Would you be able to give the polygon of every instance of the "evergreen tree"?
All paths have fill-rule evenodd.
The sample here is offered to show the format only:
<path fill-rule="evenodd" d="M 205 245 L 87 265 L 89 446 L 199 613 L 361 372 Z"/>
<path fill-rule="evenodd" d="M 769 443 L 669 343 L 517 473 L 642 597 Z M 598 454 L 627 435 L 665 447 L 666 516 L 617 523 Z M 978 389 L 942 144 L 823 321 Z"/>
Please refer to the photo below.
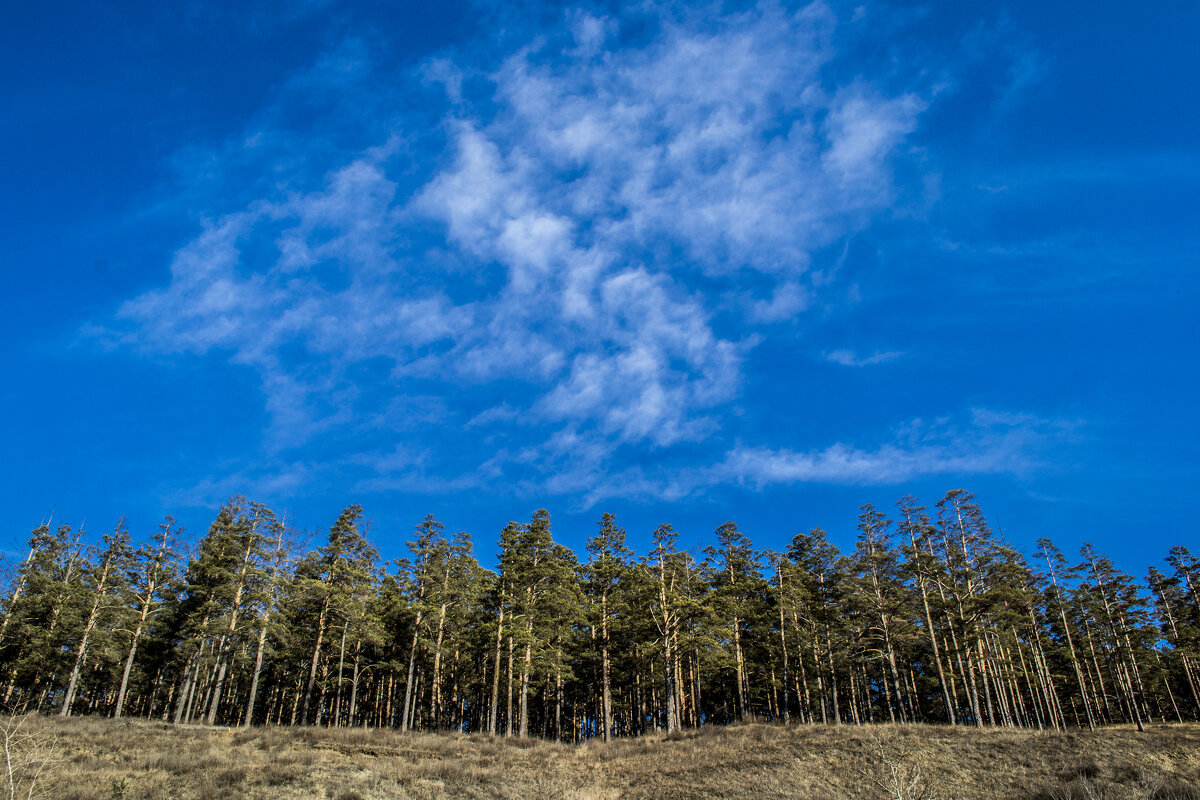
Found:
<path fill-rule="evenodd" d="M 936 603 L 933 592 L 940 578 L 940 565 L 933 551 L 932 538 L 935 530 L 931 524 L 923 506 L 917 505 L 917 499 L 911 496 L 907 496 L 897 503 L 900 511 L 899 533 L 903 540 L 902 551 L 905 557 L 904 570 L 909 579 L 915 583 L 920 597 L 921 611 L 926 633 L 930 643 L 930 657 L 934 664 L 946 719 L 952 726 L 957 722 L 956 702 L 952 697 L 952 688 L 948 674 L 952 676 L 952 670 L 945 669 L 942 656 L 946 649 L 939 637 L 939 626 L 935 623 L 934 610 Z"/>
<path fill-rule="evenodd" d="M 1180 575 L 1168 577 L 1151 566 L 1147 582 L 1153 593 L 1161 622 L 1160 629 L 1171 650 L 1166 654 L 1167 664 L 1177 663 L 1185 688 L 1185 692 L 1190 699 L 1193 718 L 1200 709 L 1200 635 L 1200 627 L 1196 623 L 1195 614 L 1190 612 L 1186 589 Z M 1170 687 L 1170 675 L 1166 686 Z"/>
<path fill-rule="evenodd" d="M 939 500 L 933 520 L 911 496 L 900 500 L 895 525 L 871 505 L 861 507 L 853 551 L 844 557 L 820 528 L 794 536 L 786 553 L 759 553 L 732 521 L 719 527 L 702 560 L 681 548 L 671 525 L 660 525 L 640 558 L 626 546 L 626 533 L 607 512 L 586 544 L 587 562 L 553 539 L 547 510 L 503 527 L 495 571 L 480 566 L 465 531 L 449 537 L 432 514 L 420 523 L 397 572 L 383 576 L 359 506 L 347 506 L 318 547 L 299 559 L 294 534 L 268 507 L 237 496 L 224 504 L 183 565 L 181 532 L 170 517 L 144 541 L 134 542 L 123 525 L 95 540 L 67 525 L 38 525 L 0 603 L 0 677 L 8 710 L 142 717 L 211 724 L 312 724 L 487 732 L 575 741 L 664 731 L 758 717 L 826 724 L 896 721 L 1051 728 L 1193 720 L 1200 716 L 1200 565 L 1184 546 L 1170 550 L 1169 573 L 1153 568 L 1142 585 L 1089 545 L 1073 565 L 1045 538 L 1029 562 L 992 530 L 974 497 L 956 488 Z"/>
<path fill-rule="evenodd" d="M 736 712 L 739 720 L 754 715 L 750 705 L 750 690 L 749 671 L 746 659 L 746 640 L 750 630 L 749 625 L 762 611 L 761 603 L 765 586 L 751 541 L 731 522 L 727 522 L 718 527 L 715 534 L 719 546 L 709 548 L 707 552 L 717 562 L 714 574 L 712 602 L 715 612 L 727 622 L 729 634 L 728 645 L 735 675 L 736 693 Z"/>
<path fill-rule="evenodd" d="M 406 731 L 411 725 L 412 716 L 416 710 L 414 687 L 419 650 L 431 613 L 440 606 L 440 596 L 445 594 L 444 584 L 449 578 L 449 545 L 443 533 L 444 526 L 430 513 L 416 528 L 416 537 L 407 544 L 413 556 L 412 560 L 399 562 L 410 596 L 410 608 L 413 615 L 411 641 L 409 649 L 407 675 L 405 683 L 405 698 L 401 721 L 401 730 Z"/>
<path fill-rule="evenodd" d="M 183 529 L 175 526 L 174 519 L 168 516 L 150 542 L 138 547 L 134 553 L 125 582 L 128 593 L 132 619 L 129 632 L 130 638 L 112 716 L 119 718 L 123 715 L 131 675 L 142 638 L 159 613 L 164 609 L 168 591 L 178 572 L 178 541 Z"/>
<path fill-rule="evenodd" d="M 352 504 L 344 510 L 330 529 L 327 543 L 306 560 L 305 568 L 297 571 L 297 592 L 318 609 L 310 660 L 298 717 L 301 724 L 309 724 L 313 719 L 313 695 L 329 629 L 339 621 L 346 621 L 359 613 L 366 590 L 375 580 L 378 555 L 361 530 L 362 508 Z M 315 704 L 316 722 L 323 722 L 324 698 L 328 685 L 322 681 L 321 696 Z"/>
<path fill-rule="evenodd" d="M 53 677 L 64 670 L 65 644 L 79 606 L 75 601 L 80 588 L 79 579 L 84 566 L 80 534 L 67 525 L 61 525 L 53 530 L 46 524 L 35 529 L 29 542 L 30 554 L 22 566 L 4 622 L 4 659 L 8 667 L 2 705 L 19 713 L 42 708 L 52 689 Z"/>
<path fill-rule="evenodd" d="M 898 642 L 905 633 L 905 592 L 900 579 L 900 566 L 888 532 L 891 521 L 869 504 L 863 506 L 859 517 L 857 546 L 851 560 L 858 580 L 854 593 L 865 617 L 859 646 L 868 659 L 877 659 L 887 666 L 881 670 L 881 684 L 890 721 L 909 722 L 910 713 L 905 704 L 906 689 L 900 680 L 897 656 Z"/>
<path fill-rule="evenodd" d="M 796 575 L 798 586 L 796 611 L 806 630 L 807 649 L 811 652 L 811 673 L 816 684 L 821 720 L 839 724 L 842 720 L 842 711 L 839 700 L 839 672 L 844 670 L 846 619 L 838 612 L 844 601 L 846 589 L 845 585 L 846 561 L 828 540 L 826 532 L 819 528 L 813 528 L 807 533 L 796 534 L 786 555 L 797 568 Z M 808 696 L 807 683 L 804 692 Z"/>
<path fill-rule="evenodd" d="M 631 553 L 625 546 L 625 530 L 616 525 L 615 518 L 611 513 L 604 513 L 599 523 L 599 532 L 587 542 L 587 550 L 590 557 L 586 570 L 586 595 L 592 603 L 593 634 L 598 636 L 597 647 L 600 653 L 601 671 L 601 738 L 607 742 L 612 734 L 613 719 L 612 712 L 611 641 L 610 637 L 613 618 L 624 610 L 614 600 L 620 583 L 628 571 Z"/>
<path fill-rule="evenodd" d="M 254 661 L 243 719 L 243 726 L 250 726 L 255 718 L 255 708 L 258 696 L 258 687 L 268 646 L 268 639 L 277 616 L 285 585 L 290 575 L 292 555 L 285 539 L 286 531 L 284 523 L 268 508 L 257 503 L 252 505 L 254 518 L 253 524 L 262 543 L 264 560 L 259 569 L 259 579 L 254 582 L 250 601 L 252 610 L 256 610 L 255 626 L 258 630 Z"/>
<path fill-rule="evenodd" d="M 128 588 L 126 575 L 133 555 L 128 532 L 122 519 L 112 534 L 106 534 L 103 538 L 104 546 L 85 567 L 82 575 L 83 587 L 78 596 L 89 608 L 75 648 L 75 657 L 59 715 L 69 716 L 90 643 L 97 632 L 105 633 L 113 628 L 114 612 L 119 611 Z"/>

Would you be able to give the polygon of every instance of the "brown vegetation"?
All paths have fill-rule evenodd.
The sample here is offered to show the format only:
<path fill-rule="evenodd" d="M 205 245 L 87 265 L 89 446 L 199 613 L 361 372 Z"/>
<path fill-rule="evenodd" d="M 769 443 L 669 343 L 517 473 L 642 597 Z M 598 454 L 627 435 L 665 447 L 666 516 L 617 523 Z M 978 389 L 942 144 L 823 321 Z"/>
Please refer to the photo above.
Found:
<path fill-rule="evenodd" d="M 48 796 L 65 800 L 216 800 L 226 798 L 373 800 L 377 798 L 495 798 L 601 800 L 628 798 L 756 798 L 940 800 L 1065 800 L 1142 798 L 1157 800 L 1200 800 L 1200 725 L 1153 726 L 1142 735 L 1127 728 L 1065 733 L 924 726 L 818 726 L 742 725 L 573 746 L 530 739 L 395 732 L 390 730 L 302 728 L 202 729 L 121 720 L 36 718 L 27 723 L 55 739 L 57 763 L 44 783 Z"/>

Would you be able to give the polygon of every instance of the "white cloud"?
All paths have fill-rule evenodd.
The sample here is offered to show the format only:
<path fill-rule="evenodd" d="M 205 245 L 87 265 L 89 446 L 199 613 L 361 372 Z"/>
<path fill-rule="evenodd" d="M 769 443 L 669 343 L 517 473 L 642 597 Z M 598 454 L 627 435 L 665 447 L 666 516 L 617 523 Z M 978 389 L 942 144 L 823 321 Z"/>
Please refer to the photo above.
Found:
<path fill-rule="evenodd" d="M 839 442 L 821 449 L 802 451 L 785 448 L 737 445 L 712 465 L 670 471 L 635 468 L 597 478 L 589 466 L 572 475 L 559 475 L 560 484 L 583 494 L 585 507 L 613 497 L 678 500 L 718 486 L 739 485 L 760 490 L 770 486 L 816 483 L 877 485 L 894 484 L 935 475 L 1025 474 L 1042 466 L 1037 456 L 1048 447 L 1074 438 L 1079 422 L 1048 419 L 975 408 L 966 422 L 915 419 L 895 429 L 891 440 L 870 448 Z"/>
<path fill-rule="evenodd" d="M 659 452 L 721 433 L 724 409 L 740 396 L 745 355 L 758 339 L 754 326 L 795 321 L 820 289 L 807 273 L 812 253 L 860 226 L 891 199 L 891 161 L 925 106 L 916 93 L 888 94 L 865 79 L 833 89 L 822 69 L 833 56 L 834 14 L 819 2 L 793 14 L 771 4 L 723 17 L 658 12 L 656 34 L 638 48 L 614 49 L 618 20 L 568 11 L 569 35 L 538 40 L 491 68 L 494 97 L 475 108 L 463 88 L 479 68 L 444 57 L 418 68 L 417 81 L 446 88 L 445 152 L 416 152 L 403 130 L 333 165 L 318 189 L 275 188 L 238 210 L 215 216 L 173 258 L 169 283 L 124 304 L 105 337 L 154 355 L 217 353 L 258 372 L 272 421 L 271 445 L 281 450 L 403 410 L 394 406 L 418 379 L 446 399 L 446 413 L 478 427 L 521 418 L 522 442 L 512 443 L 513 461 L 545 464 L 545 485 L 567 486 L 552 470 L 566 453 L 595 480 L 604 478 L 619 447 Z M 339 81 L 348 88 L 332 107 L 341 114 L 359 94 L 371 110 L 388 101 L 358 42 L 287 86 L 287 96 L 337 97 Z M 859 461 L 862 455 L 831 453 L 809 457 L 773 455 L 780 473 Z M 769 298 L 743 304 L 738 321 L 719 327 L 713 322 L 724 297 L 751 297 Z M 474 405 L 468 388 L 496 386 L 490 411 Z M 242 136 L 248 150 L 283 136 Z M 839 363 L 877 363 L 900 354 L 841 359 Z M 755 457 L 749 448 L 726 457 L 728 466 Z M 385 459 L 375 464 L 381 474 L 401 469 Z M 339 152 L 316 142 L 313 153 Z"/>
<path fill-rule="evenodd" d="M 506 403 L 489 408 L 477 414 L 466 423 L 465 428 L 472 428 L 489 425 L 500 422 L 505 422 L 516 419 L 520 415 L 519 411 Z"/>
<path fill-rule="evenodd" d="M 223 474 L 219 477 L 206 477 L 185 490 L 173 489 L 164 493 L 163 500 L 167 504 L 197 508 L 218 506 L 230 497 L 241 494 L 259 500 L 292 497 L 303 487 L 311 483 L 321 471 L 308 464 L 299 462 L 278 463 L 266 470 L 245 469 Z"/>
<path fill-rule="evenodd" d="M 787 281 L 776 286 L 770 299 L 755 301 L 750 312 L 750 317 L 754 322 L 769 323 L 793 320 L 797 316 L 808 308 L 811 298 L 811 292 L 803 286 L 794 281 Z"/>
<path fill-rule="evenodd" d="M 867 187 L 879 188 L 879 182 L 887 176 L 880 168 L 881 163 L 901 140 L 915 128 L 917 115 L 924 107 L 924 102 L 912 94 L 893 99 L 881 97 L 858 84 L 838 91 L 824 125 L 825 134 L 831 145 L 822 157 L 827 168 L 840 174 L 844 181 L 843 190 L 861 190 Z"/>
<path fill-rule="evenodd" d="M 482 135 L 495 147 L 487 152 L 507 163 L 503 173 L 569 214 L 591 219 L 591 239 L 609 249 L 670 243 L 686 249 L 688 260 L 680 268 L 725 274 L 746 266 L 770 273 L 803 273 L 813 248 L 827 243 L 889 200 L 887 158 L 914 124 L 923 104 L 914 94 L 890 99 L 861 83 L 830 96 L 821 83 L 821 67 L 834 55 L 829 40 L 835 22 L 827 7 L 816 4 L 792 15 L 773 5 L 703 23 L 662 18 L 660 35 L 645 48 L 605 52 L 602 58 L 548 59 L 552 45 L 520 52 L 507 60 L 494 76 L 502 111 L 486 130 L 458 130 L 463 152 L 473 151 Z M 461 230 L 461 216 L 451 216 L 451 230 Z M 555 179 L 566 171 L 573 175 L 569 182 Z M 517 191 L 514 197 L 529 198 L 531 191 Z"/>
<path fill-rule="evenodd" d="M 452 342 L 473 325 L 471 305 L 454 305 L 439 288 L 414 292 L 408 279 L 412 271 L 394 255 L 394 184 L 384 176 L 376 155 L 362 157 L 331 174 L 324 190 L 265 201 L 206 225 L 203 233 L 176 253 L 171 265 L 172 283 L 127 302 L 117 312 L 118 341 L 154 354 L 226 352 L 232 363 L 252 367 L 260 373 L 276 447 L 300 444 L 319 431 L 343 425 L 364 410 L 354 405 L 361 388 L 346 376 L 349 367 L 377 357 L 405 364 L 439 342 Z"/>
<path fill-rule="evenodd" d="M 793 450 L 758 447 L 739 447 L 730 452 L 715 472 L 732 480 L 758 487 L 801 482 L 825 482 L 859 484 L 883 484 L 898 483 L 929 475 L 950 474 L 1023 474 L 1037 465 L 1036 454 L 1044 445 L 1071 436 L 1076 423 L 1042 419 L 1031 416 L 975 408 L 968 423 L 957 424 L 945 419 L 928 422 L 918 418 L 899 428 L 893 442 L 868 450 L 839 442 L 819 451 L 798 452 Z"/>
<path fill-rule="evenodd" d="M 893 361 L 905 356 L 905 352 L 897 351 L 876 352 L 868 356 L 858 356 L 854 351 L 842 349 L 824 353 L 824 358 L 828 361 L 845 366 L 856 367 L 863 367 Z"/>

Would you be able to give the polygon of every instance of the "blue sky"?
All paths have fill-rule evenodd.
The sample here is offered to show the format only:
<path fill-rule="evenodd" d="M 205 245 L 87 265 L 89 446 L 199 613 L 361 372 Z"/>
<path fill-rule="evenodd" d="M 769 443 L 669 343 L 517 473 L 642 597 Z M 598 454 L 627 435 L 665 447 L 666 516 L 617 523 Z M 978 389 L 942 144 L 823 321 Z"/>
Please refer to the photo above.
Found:
<path fill-rule="evenodd" d="M 1 295 L 4 547 L 11 552 L 46 514 L 99 531 L 123 515 L 142 533 L 169 512 L 198 533 L 227 495 L 245 492 L 310 529 L 325 528 L 348 502 L 363 504 L 385 557 L 398 557 L 413 524 L 428 512 L 473 534 L 486 561 L 502 523 L 547 505 L 561 540 L 579 547 L 604 509 L 614 511 L 639 546 L 658 522 L 673 521 L 687 543 L 706 542 L 718 523 L 734 518 L 759 547 L 783 547 L 795 532 L 819 524 L 849 548 L 858 506 L 916 494 L 930 506 L 951 487 L 974 490 L 993 524 L 1021 548 L 1049 535 L 1070 551 L 1088 539 L 1139 575 L 1175 544 L 1195 544 L 1197 341 L 1197 189 L 1200 173 L 1195 4 L 1088 3 L 553 4 L 91 3 L 9 9 L 0 55 L 4 291 Z"/>

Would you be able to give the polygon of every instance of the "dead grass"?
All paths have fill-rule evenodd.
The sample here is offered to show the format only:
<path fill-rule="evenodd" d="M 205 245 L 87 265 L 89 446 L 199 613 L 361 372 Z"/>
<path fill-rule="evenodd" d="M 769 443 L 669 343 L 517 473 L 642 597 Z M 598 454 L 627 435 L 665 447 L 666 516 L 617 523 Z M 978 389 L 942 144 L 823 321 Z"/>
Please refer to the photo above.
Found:
<path fill-rule="evenodd" d="M 491 800 L 617 800 L 621 798 L 782 798 L 810 800 L 1200 800 L 1200 725 L 1152 727 L 1145 735 L 1124 728 L 1061 734 L 1027 731 L 955 729 L 923 726 L 824 727 L 749 725 L 576 746 L 474 735 L 399 734 L 393 731 L 266 728 L 237 731 L 182 729 L 144 722 L 52 718 L 33 722 L 57 743 L 60 764 L 49 773 L 51 796 L 65 800 L 239 800 L 353 800 L 471 798 Z"/>

